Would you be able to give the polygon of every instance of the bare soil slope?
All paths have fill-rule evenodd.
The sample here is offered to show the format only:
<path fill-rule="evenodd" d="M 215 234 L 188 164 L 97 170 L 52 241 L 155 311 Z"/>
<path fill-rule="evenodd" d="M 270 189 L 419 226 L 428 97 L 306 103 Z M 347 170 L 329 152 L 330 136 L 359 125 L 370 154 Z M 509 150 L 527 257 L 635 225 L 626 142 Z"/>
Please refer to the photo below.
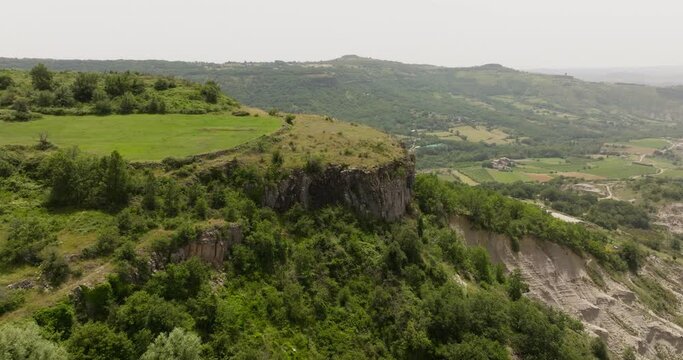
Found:
<path fill-rule="evenodd" d="M 633 347 L 641 357 L 650 359 L 664 354 L 673 359 L 683 359 L 683 328 L 649 310 L 633 291 L 629 289 L 630 278 L 620 281 L 613 279 L 597 265 L 596 261 L 588 257 L 584 258 L 557 244 L 526 237 L 520 241 L 520 250 L 517 254 L 511 249 L 510 240 L 506 236 L 472 228 L 467 220 L 461 217 L 452 219 L 451 226 L 462 234 L 467 243 L 472 246 L 480 245 L 488 250 L 494 262 L 503 263 L 509 271 L 519 267 L 530 288 L 529 296 L 554 307 L 559 308 L 581 319 L 589 331 L 605 340 L 612 351 L 620 355 L 626 347 Z M 683 268 L 666 263 L 652 256 L 640 274 L 655 279 L 679 298 L 683 298 Z M 663 276 L 670 278 L 664 281 Z"/>

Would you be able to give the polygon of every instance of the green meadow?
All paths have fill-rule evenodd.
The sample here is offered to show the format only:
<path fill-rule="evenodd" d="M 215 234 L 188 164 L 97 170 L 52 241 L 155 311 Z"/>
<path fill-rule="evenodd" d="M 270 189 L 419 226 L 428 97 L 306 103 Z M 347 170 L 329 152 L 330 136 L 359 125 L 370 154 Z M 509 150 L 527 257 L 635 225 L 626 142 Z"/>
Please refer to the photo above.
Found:
<path fill-rule="evenodd" d="M 463 163 L 455 167 L 458 171 L 477 183 L 492 182 L 510 183 L 518 181 L 545 181 L 557 176 L 576 177 L 590 180 L 611 179 L 626 179 L 631 177 L 656 174 L 661 165 L 649 166 L 639 165 L 628 159 L 617 157 L 610 157 L 602 159 L 593 159 L 573 157 L 567 159 L 555 158 L 538 158 L 526 159 L 517 161 L 517 166 L 510 171 L 499 171 L 494 169 L 484 168 L 478 163 Z M 681 174 L 671 166 L 664 173 L 671 177 L 676 177 Z"/>
<path fill-rule="evenodd" d="M 240 117 L 227 114 L 184 115 L 180 114 L 150 115 L 144 113 L 133 115 L 89 116 L 44 116 L 39 119 L 27 122 L 0 122 L 0 145 L 28 145 L 36 143 L 41 133 L 47 134 L 49 141 L 60 147 L 77 146 L 84 151 L 95 154 L 103 155 L 117 149 L 126 159 L 136 161 L 149 161 L 160 160 L 167 157 L 181 157 L 231 148 L 277 130 L 282 126 L 281 118 L 266 116 L 255 117 L 251 116 Z"/>

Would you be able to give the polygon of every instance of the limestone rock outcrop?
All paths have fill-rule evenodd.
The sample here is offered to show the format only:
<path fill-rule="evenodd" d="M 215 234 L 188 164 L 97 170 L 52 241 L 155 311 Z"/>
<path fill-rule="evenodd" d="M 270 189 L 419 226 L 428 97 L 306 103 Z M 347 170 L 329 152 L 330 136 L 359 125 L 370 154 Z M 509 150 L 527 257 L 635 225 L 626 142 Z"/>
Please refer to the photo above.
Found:
<path fill-rule="evenodd" d="M 241 242 L 243 238 L 242 229 L 236 224 L 231 224 L 217 225 L 207 228 L 201 232 L 196 240 L 190 242 L 171 255 L 171 262 L 180 262 L 191 258 L 196 257 L 218 268 L 222 265 L 225 258 L 232 246 Z"/>
<path fill-rule="evenodd" d="M 314 209 L 329 205 L 343 205 L 355 211 L 360 215 L 388 221 L 397 220 L 405 214 L 412 198 L 415 170 L 414 157 L 408 156 L 372 169 L 360 169 L 350 168 L 334 165 L 328 165 L 321 173 L 310 174 L 302 170 L 296 170 L 283 180 L 274 185 L 266 187 L 262 199 L 263 205 L 273 208 L 279 211 L 285 211 L 298 203 L 309 209 Z"/>

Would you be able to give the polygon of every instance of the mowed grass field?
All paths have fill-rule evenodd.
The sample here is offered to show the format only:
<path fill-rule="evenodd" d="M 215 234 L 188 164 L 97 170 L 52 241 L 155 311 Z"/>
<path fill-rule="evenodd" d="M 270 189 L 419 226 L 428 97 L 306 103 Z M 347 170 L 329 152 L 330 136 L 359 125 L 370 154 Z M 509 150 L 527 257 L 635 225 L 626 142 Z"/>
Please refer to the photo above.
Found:
<path fill-rule="evenodd" d="M 46 133 L 49 141 L 60 147 L 78 146 L 82 151 L 102 155 L 107 154 L 114 150 L 119 151 L 125 159 L 135 161 L 153 161 L 171 157 L 183 157 L 231 148 L 277 130 L 282 126 L 283 122 L 280 118 L 268 116 L 251 117 L 251 116 L 239 117 L 227 114 L 188 115 L 178 114 L 150 115 L 144 113 L 133 115 L 87 116 L 47 116 L 27 122 L 0 122 L 0 145 L 28 145 L 37 143 L 40 133 Z"/>

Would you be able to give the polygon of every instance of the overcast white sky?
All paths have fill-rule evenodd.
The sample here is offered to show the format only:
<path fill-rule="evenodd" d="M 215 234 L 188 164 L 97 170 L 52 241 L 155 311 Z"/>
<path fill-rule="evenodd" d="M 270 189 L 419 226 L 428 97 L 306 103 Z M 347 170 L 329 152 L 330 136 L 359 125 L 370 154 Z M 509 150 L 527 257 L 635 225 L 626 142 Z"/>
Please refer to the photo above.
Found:
<path fill-rule="evenodd" d="M 449 66 L 466 66 L 497 62 L 515 68 L 683 65 L 683 0 L 571 0 L 414 0 L 242 0 L 238 1 L 198 0 L 7 0 L 3 2 L 0 24 L 0 56 L 99 59 L 159 59 L 222 62 L 226 61 L 323 60 L 350 54 L 414 63 L 426 63 Z"/>

